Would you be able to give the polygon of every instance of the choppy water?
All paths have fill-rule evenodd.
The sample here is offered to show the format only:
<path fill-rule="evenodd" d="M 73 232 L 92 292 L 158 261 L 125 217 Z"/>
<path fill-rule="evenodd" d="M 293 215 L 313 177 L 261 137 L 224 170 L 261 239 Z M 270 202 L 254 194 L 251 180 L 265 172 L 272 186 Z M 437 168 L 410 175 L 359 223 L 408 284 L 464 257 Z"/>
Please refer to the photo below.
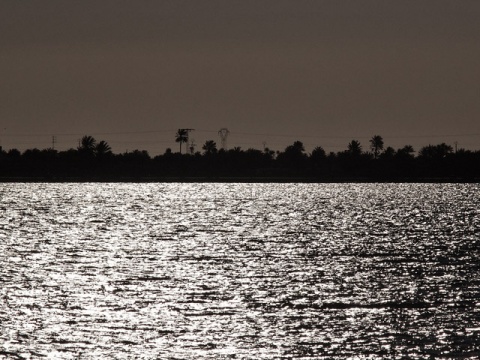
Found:
<path fill-rule="evenodd" d="M 479 185 L 426 184 L 0 184 L 0 358 L 225 359 L 387 358 L 480 357 L 480 246 Z"/>

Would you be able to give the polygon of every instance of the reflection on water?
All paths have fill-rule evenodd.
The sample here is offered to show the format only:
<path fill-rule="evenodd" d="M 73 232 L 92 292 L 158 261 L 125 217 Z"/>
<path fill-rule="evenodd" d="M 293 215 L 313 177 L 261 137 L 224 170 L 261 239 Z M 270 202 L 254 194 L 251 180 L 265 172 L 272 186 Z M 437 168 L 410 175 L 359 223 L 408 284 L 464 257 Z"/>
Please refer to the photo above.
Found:
<path fill-rule="evenodd" d="M 358 357 L 375 358 L 479 357 L 480 353 L 480 226 L 478 185 L 429 184 L 2 184 L 0 188 L 0 358 L 79 358 L 250 359 Z"/>

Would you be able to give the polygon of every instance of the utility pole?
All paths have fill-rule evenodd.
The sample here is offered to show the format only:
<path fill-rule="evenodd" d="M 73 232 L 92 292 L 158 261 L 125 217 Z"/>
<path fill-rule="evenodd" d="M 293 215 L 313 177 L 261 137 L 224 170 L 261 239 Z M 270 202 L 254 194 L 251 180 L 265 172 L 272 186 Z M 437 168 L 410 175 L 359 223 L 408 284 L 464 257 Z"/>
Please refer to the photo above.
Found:
<path fill-rule="evenodd" d="M 55 135 L 53 135 L 52 138 L 52 150 L 55 150 L 55 146 L 56 140 L 57 140 Z"/>
<path fill-rule="evenodd" d="M 455 146 L 455 153 L 457 153 L 458 142 L 456 141 L 454 142 Z"/>

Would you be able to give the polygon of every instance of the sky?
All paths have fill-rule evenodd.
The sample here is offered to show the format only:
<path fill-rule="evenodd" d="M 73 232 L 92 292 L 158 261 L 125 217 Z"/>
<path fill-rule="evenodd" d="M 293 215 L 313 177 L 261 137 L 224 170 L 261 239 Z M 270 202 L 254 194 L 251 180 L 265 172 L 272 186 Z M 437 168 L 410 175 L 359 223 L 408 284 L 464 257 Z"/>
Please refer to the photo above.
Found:
<path fill-rule="evenodd" d="M 398 148 L 410 143 L 417 151 L 421 146 L 443 142 L 460 147 L 480 151 L 480 0 L 376 0 L 238 0 L 158 0 L 153 1 L 131 0 L 1 0 L 0 5 L 0 144 L 4 149 L 55 148 L 61 150 L 77 147 L 79 138 L 86 134 L 108 142 L 116 153 L 138 149 L 148 151 L 152 156 L 161 154 L 169 147 L 176 151 L 175 132 L 180 128 L 196 129 L 189 134 L 199 152 L 206 139 L 220 143 L 218 130 L 228 128 L 227 147 L 283 149 L 297 140 L 303 141 L 308 153 L 317 145 L 328 151 L 342 151 L 355 138 L 368 151 L 368 140 L 374 135 L 382 135 L 386 146 Z"/>

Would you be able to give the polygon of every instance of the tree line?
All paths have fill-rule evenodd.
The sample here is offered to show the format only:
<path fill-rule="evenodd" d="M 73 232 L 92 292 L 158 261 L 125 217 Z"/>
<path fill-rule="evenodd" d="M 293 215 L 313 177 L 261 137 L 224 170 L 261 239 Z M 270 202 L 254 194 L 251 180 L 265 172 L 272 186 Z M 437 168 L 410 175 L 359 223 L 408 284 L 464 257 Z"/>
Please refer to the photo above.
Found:
<path fill-rule="evenodd" d="M 201 151 L 194 152 L 192 147 L 182 154 L 182 144 L 188 143 L 188 133 L 181 128 L 174 139 L 180 144 L 179 153 L 167 148 L 164 154 L 152 157 L 146 151 L 138 150 L 115 154 L 106 140 L 98 141 L 88 134 L 82 138 L 78 147 L 63 151 L 51 149 L 29 149 L 23 152 L 13 149 L 0 151 L 0 178 L 4 181 L 13 180 L 24 181 L 33 180 L 66 181 L 70 180 L 129 181 L 163 180 L 186 181 L 220 181 L 224 180 L 253 181 L 477 181 L 480 177 L 480 151 L 472 151 L 463 149 L 455 150 L 451 146 L 444 143 L 424 146 L 416 154 L 414 149 L 410 144 L 397 149 L 385 146 L 383 138 L 379 135 L 372 136 L 365 150 L 359 140 L 353 140 L 348 143 L 345 150 L 327 153 L 321 146 L 315 147 L 311 153 L 307 153 L 301 141 L 296 141 L 281 151 L 251 149 L 244 150 L 239 147 L 227 150 L 218 148 L 215 141 L 209 140 L 204 143 Z"/>

